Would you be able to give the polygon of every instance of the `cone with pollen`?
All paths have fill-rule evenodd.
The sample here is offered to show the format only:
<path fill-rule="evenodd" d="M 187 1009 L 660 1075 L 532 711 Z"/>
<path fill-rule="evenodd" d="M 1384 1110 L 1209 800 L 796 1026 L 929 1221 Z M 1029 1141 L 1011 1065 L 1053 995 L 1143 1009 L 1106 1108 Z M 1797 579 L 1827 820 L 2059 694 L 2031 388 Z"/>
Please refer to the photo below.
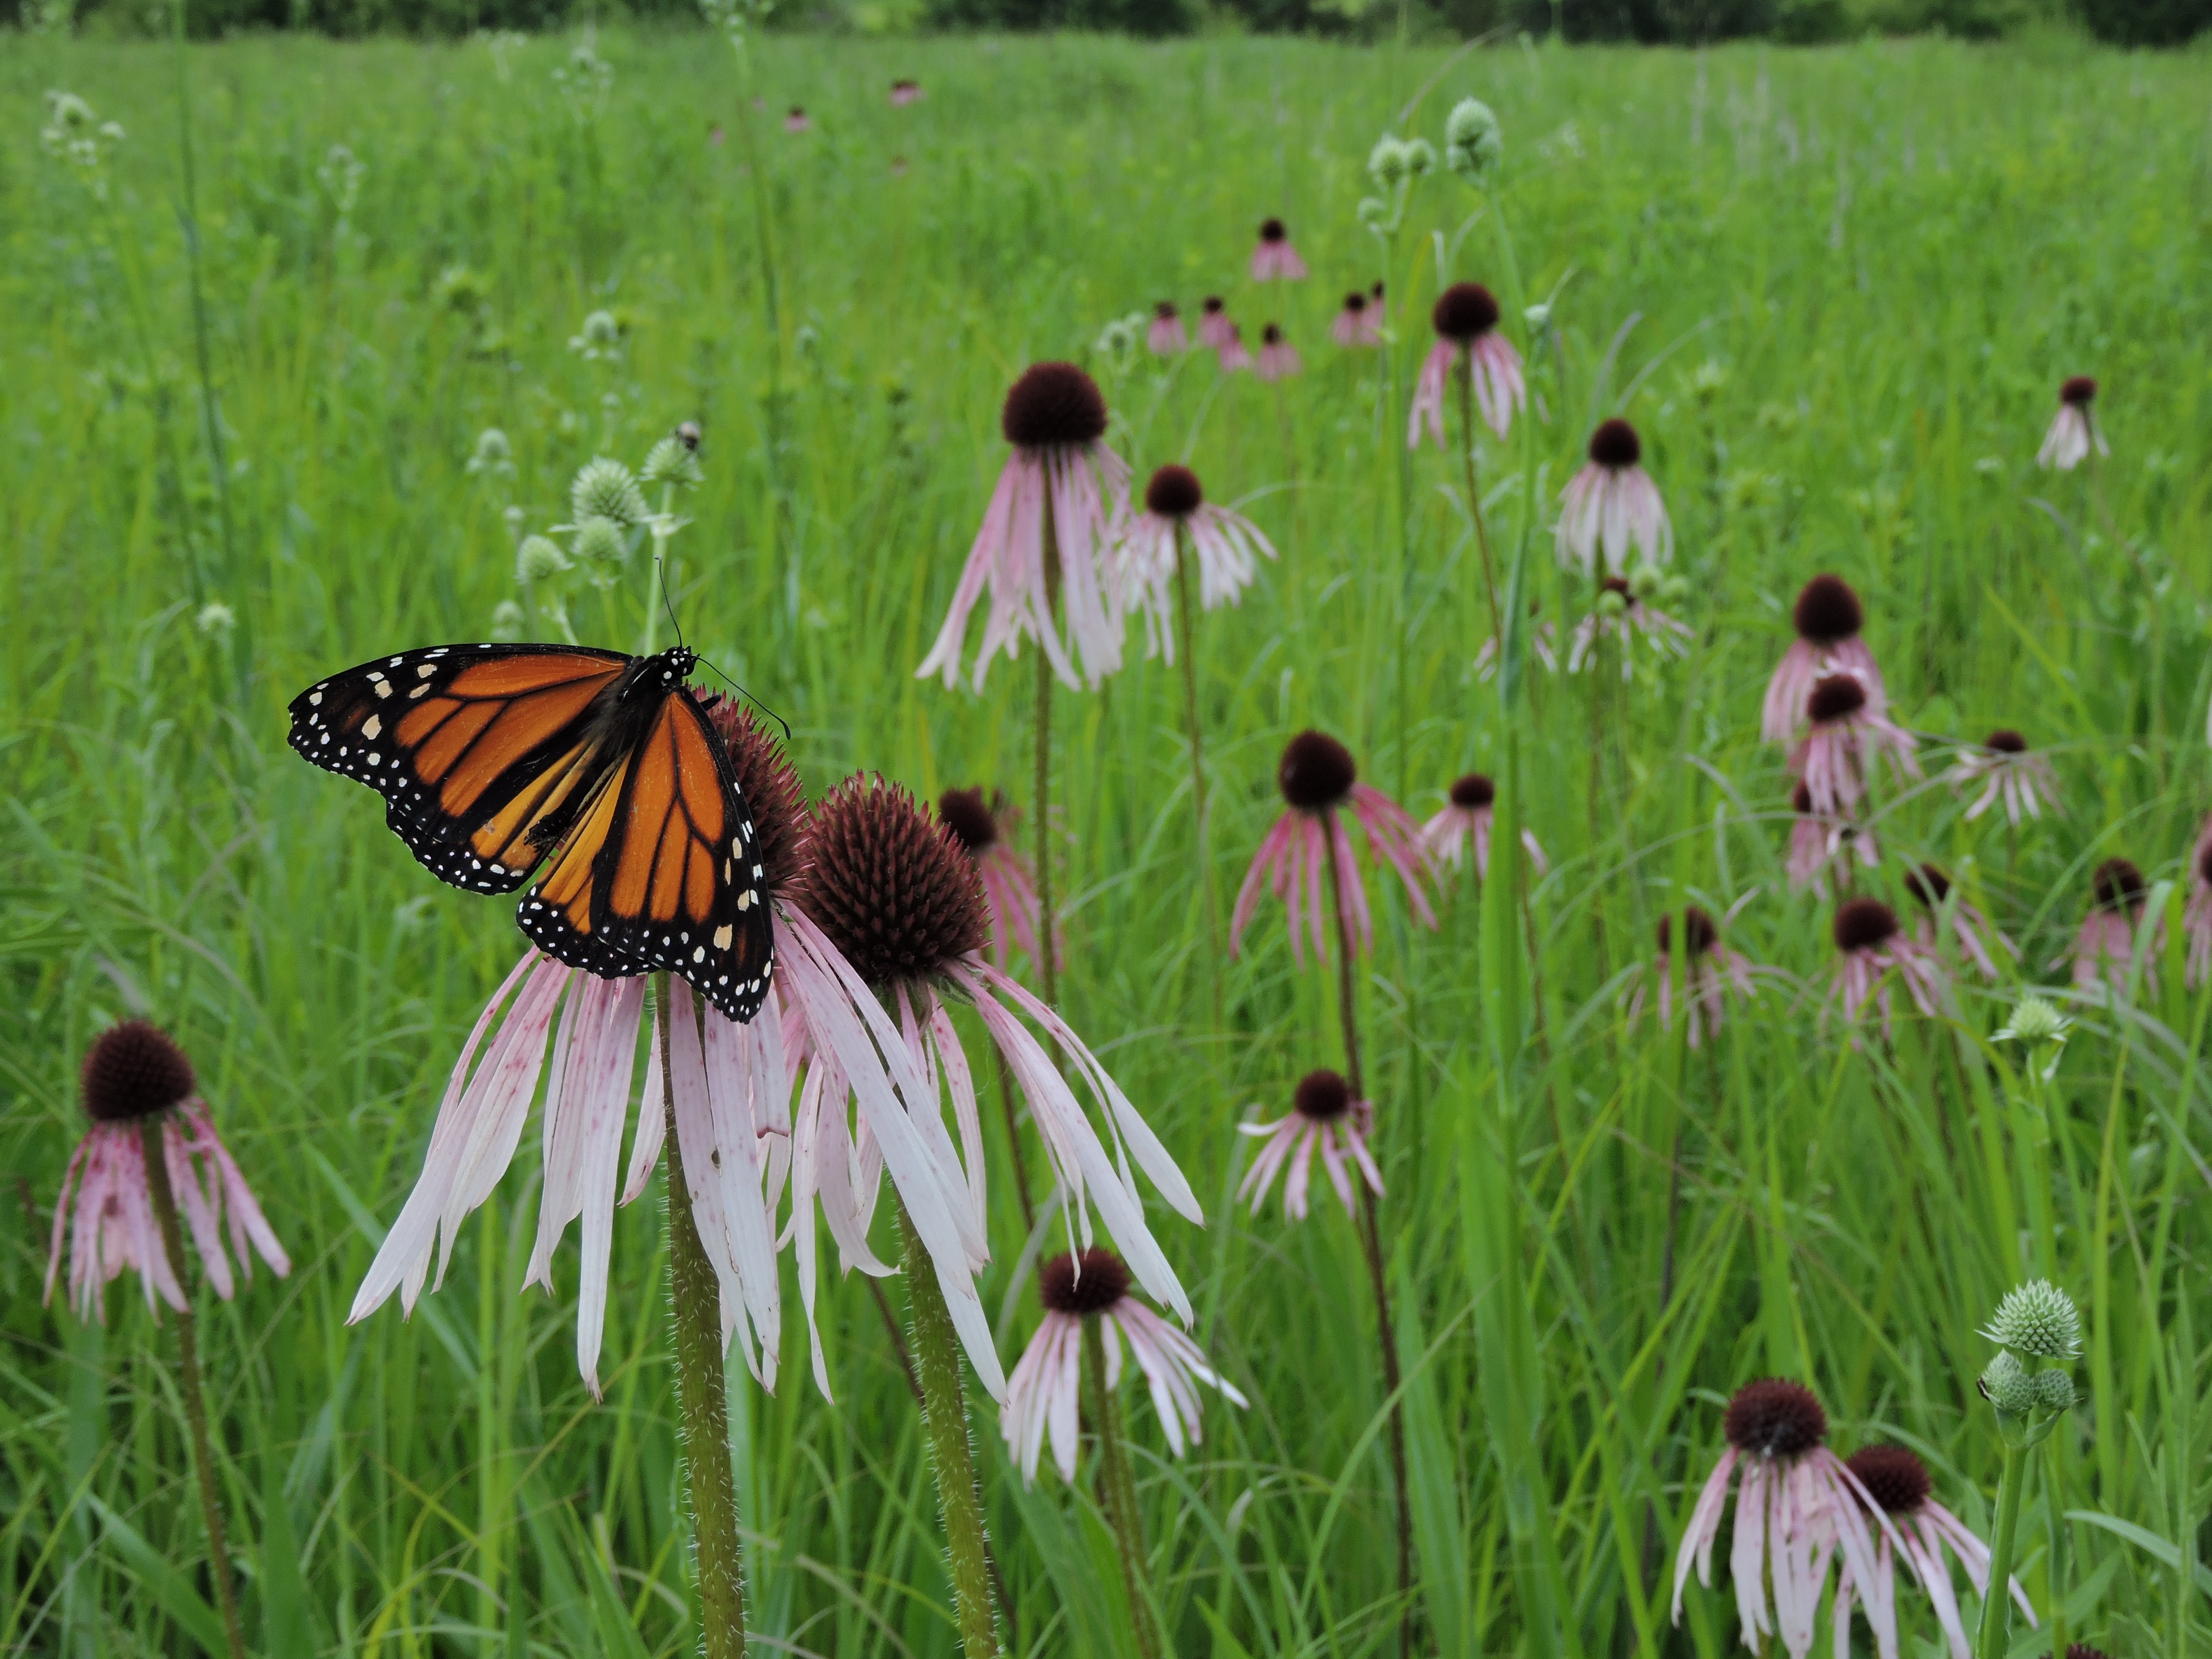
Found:
<path fill-rule="evenodd" d="M 2165 916 L 2145 915 L 2146 881 L 2139 867 L 2123 857 L 2102 861 L 2091 874 L 2089 906 L 2078 929 L 2069 957 L 2075 987 L 2097 997 L 2124 997 L 2139 949 L 2142 957 L 2142 977 L 2144 994 L 2154 999 L 2158 994 L 2158 964 L 2165 938 Z"/>
<path fill-rule="evenodd" d="M 1455 373 L 1466 374 L 1475 409 L 1500 442 L 1507 438 L 1515 413 L 1525 408 L 1527 396 L 1522 362 L 1516 348 L 1498 331 L 1499 307 L 1490 289 L 1479 283 L 1463 283 L 1449 287 L 1433 305 L 1431 319 L 1436 340 L 1424 361 L 1409 413 L 1407 447 L 1418 447 L 1425 429 L 1439 447 L 1443 447 L 1445 393 Z"/>
<path fill-rule="evenodd" d="M 1179 563 L 1187 551 L 1200 613 L 1237 604 L 1257 580 L 1260 560 L 1275 561 L 1277 550 L 1261 530 L 1244 515 L 1207 500 L 1199 474 L 1183 465 L 1170 463 L 1154 471 L 1143 491 L 1143 510 L 1133 517 L 1115 556 L 1115 586 L 1126 605 L 1145 618 L 1147 655 L 1159 655 L 1171 665 L 1178 659 L 1177 593 Z"/>
<path fill-rule="evenodd" d="M 1423 823 L 1420 833 L 1422 844 L 1432 864 L 1439 869 L 1461 870 L 1471 850 L 1478 878 L 1487 879 L 1495 819 L 1495 784 L 1488 775 L 1471 772 L 1455 780 L 1448 787 L 1444 806 Z M 1539 875 L 1548 871 L 1548 860 L 1532 831 L 1522 830 L 1522 843 Z"/>
<path fill-rule="evenodd" d="M 1239 1200 L 1249 1199 L 1253 1214 L 1259 1214 L 1278 1174 L 1287 1170 L 1283 1196 L 1285 1215 L 1294 1221 L 1306 1218 L 1313 1160 L 1318 1153 L 1324 1172 L 1349 1216 L 1356 1216 L 1355 1174 L 1377 1198 L 1384 1194 L 1382 1178 L 1369 1148 L 1375 1119 L 1371 1103 L 1353 1098 L 1345 1077 L 1333 1069 L 1310 1072 L 1295 1087 L 1290 1114 L 1273 1122 L 1249 1122 L 1240 1126 L 1240 1133 L 1261 1141 L 1237 1191 Z"/>
<path fill-rule="evenodd" d="M 1808 700 L 1816 682 L 1827 676 L 1856 676 L 1877 708 L 1886 704 L 1886 693 L 1878 665 L 1863 639 L 1864 609 L 1856 591 L 1839 576 L 1825 573 L 1814 575 L 1800 590 L 1790 612 L 1795 637 L 1771 677 L 1762 707 L 1761 737 L 1765 741 L 1785 744 L 1796 738 L 1806 721 Z"/>
<path fill-rule="evenodd" d="M 1657 487 L 1640 463 L 1644 446 L 1638 430 L 1626 420 L 1614 416 L 1601 422 L 1588 441 L 1586 463 L 1564 489 L 1556 536 L 1557 554 L 1561 565 L 1577 568 L 1593 580 L 1607 574 L 1625 575 L 1634 561 L 1663 565 L 1671 560 L 1674 544 L 1671 525 Z"/>
<path fill-rule="evenodd" d="M 1881 1659 L 1899 1659 L 1897 1565 L 1901 1553 L 1911 1583 L 1922 1588 L 1948 1643 L 1952 1659 L 1971 1659 L 1971 1649 L 1946 1552 L 1957 1557 L 1978 1595 L 1987 1595 L 1990 1549 L 1968 1527 L 1932 1497 L 1933 1481 L 1917 1455 L 1901 1446 L 1879 1445 L 1861 1449 L 1846 1460 L 1845 1467 L 1856 1485 L 1853 1498 L 1866 1515 L 1887 1517 L 1895 1532 L 1875 1536 L 1875 1580 L 1870 1584 L 1860 1581 L 1848 1562 L 1839 1574 L 1831 1617 L 1840 1645 L 1848 1642 L 1848 1629 L 1855 1607 L 1864 1611 Z M 2016 1578 L 2011 1581 L 2011 1594 L 2033 1626 L 2034 1612 Z"/>

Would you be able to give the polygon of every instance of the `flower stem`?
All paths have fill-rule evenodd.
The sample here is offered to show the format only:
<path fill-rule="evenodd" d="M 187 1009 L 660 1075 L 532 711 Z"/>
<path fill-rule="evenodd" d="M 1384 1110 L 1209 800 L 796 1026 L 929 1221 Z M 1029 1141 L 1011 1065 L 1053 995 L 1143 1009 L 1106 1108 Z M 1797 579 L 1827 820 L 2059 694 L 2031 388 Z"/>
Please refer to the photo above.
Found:
<path fill-rule="evenodd" d="M 1412 1576 L 1413 1539 L 1402 1413 L 1397 1402 L 1402 1380 L 1389 1299 L 1385 1260 L 1380 1238 L 1378 1207 L 1370 1189 L 1362 1183 L 1359 1232 L 1376 1308 L 1378 1341 L 1386 1392 L 1391 1398 L 1388 1429 L 1396 1502 L 1398 1574 L 1401 1601 L 1401 1656 L 1411 1652 L 1413 1615 Z M 1335 848 L 1339 826 L 1334 808 L 1324 808 L 1324 872 L 1337 938 L 1339 1006 L 1346 1060 L 1346 1079 L 1353 1101 L 1364 1099 L 1356 1021 L 1355 963 L 1352 929 L 1344 899 Z"/>
<path fill-rule="evenodd" d="M 1106 1382 L 1102 1315 L 1083 1318 L 1081 1340 L 1091 1413 L 1100 1446 L 1100 1479 L 1109 1519 L 1115 1537 L 1130 1618 L 1141 1659 L 1160 1659 L 1160 1644 L 1151 1611 L 1143 1592 L 1146 1558 L 1133 1483 L 1120 1434 L 1115 1401 Z"/>
<path fill-rule="evenodd" d="M 909 1298 L 913 1348 L 923 1401 L 922 1411 L 946 1537 L 955 1606 L 966 1659 L 995 1659 L 1000 1650 L 993 1610 L 988 1547 L 969 1432 L 956 1332 L 933 1267 L 902 1202 L 895 1202 L 902 1245 L 902 1267 Z"/>
<path fill-rule="evenodd" d="M 1999 1487 L 1997 1524 L 1991 1551 L 1988 1578 L 1974 1659 L 2002 1659 L 2008 1648 L 2008 1588 L 2017 1537 L 2018 1522 L 2027 1471 L 2027 1452 L 2008 1446 L 2005 1450 Z"/>
<path fill-rule="evenodd" d="M 2048 1441 L 2045 1491 L 2050 1532 L 2050 1559 L 2047 1571 L 2049 1589 L 2048 1619 L 2051 1640 L 2051 1653 L 2057 1659 L 2064 1659 L 2069 1644 L 2065 1607 L 2068 1565 L 2068 1539 L 2062 1492 L 2063 1476 L 2063 1436 L 2055 1432 Z M 2003 1588 L 1992 1582 L 1992 1595 L 2003 1595 Z"/>
<path fill-rule="evenodd" d="M 704 1659 L 744 1659 L 746 1646 L 743 1581 L 729 1435 L 716 1276 L 696 1227 L 675 1116 L 670 1048 L 670 975 L 664 972 L 654 976 L 657 1037 L 660 1045 L 674 1344 L 679 1419 L 687 1486 L 693 1517 Z"/>
<path fill-rule="evenodd" d="M 1185 531 L 1180 524 L 1176 530 L 1177 611 L 1192 776 L 1196 843 L 1208 936 L 1212 1020 L 1217 1033 L 1224 1023 L 1218 902 L 1206 845 L 1206 796 L 1202 757 L 1201 720 L 1198 694 L 1194 621 Z"/>
<path fill-rule="evenodd" d="M 1036 862 L 1039 904 L 1038 943 L 1042 1000 L 1048 1006 L 1057 1009 L 1054 904 L 1048 824 L 1052 706 L 1054 672 L 1041 640 L 1036 651 L 1036 690 L 1034 794 Z M 1058 547 L 1049 488 L 1043 506 L 1043 559 L 1047 592 L 1046 627 L 1057 626 Z"/>
<path fill-rule="evenodd" d="M 196 1322 L 187 1291 L 184 1306 L 176 1310 L 181 1391 L 187 1421 L 191 1456 L 207 1540 L 210 1575 L 215 1585 L 230 1659 L 245 1659 L 246 1650 L 228 1553 L 227 1540 L 207 1420 L 196 1339 Z M 171 1271 L 180 1291 L 185 1284 L 185 1259 L 177 1209 L 166 1159 L 163 1117 L 157 1115 L 142 1120 L 141 1140 L 149 1194 Z"/>
<path fill-rule="evenodd" d="M 1472 356 L 1463 356 L 1452 374 L 1459 414 L 1461 459 L 1469 511 L 1476 530 L 1490 616 L 1492 638 L 1498 642 L 1498 651 L 1503 652 L 1502 628 L 1493 555 L 1480 497 L 1474 460 L 1474 430 L 1472 393 Z"/>

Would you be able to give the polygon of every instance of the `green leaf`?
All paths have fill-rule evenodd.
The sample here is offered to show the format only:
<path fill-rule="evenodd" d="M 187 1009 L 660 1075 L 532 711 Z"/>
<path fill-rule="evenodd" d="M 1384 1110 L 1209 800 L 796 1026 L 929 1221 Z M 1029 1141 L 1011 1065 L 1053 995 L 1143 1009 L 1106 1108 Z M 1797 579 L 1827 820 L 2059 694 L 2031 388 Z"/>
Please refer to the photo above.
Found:
<path fill-rule="evenodd" d="M 184 1576 L 128 1522 L 96 1496 L 87 1495 L 86 1504 L 104 1523 L 106 1539 L 122 1562 L 137 1578 L 165 1613 L 210 1655 L 221 1656 L 228 1652 L 224 1626 L 217 1613 L 192 1587 Z"/>
<path fill-rule="evenodd" d="M 2100 1528 L 2136 1546 L 2170 1569 L 2181 1566 L 2182 1556 L 2179 1547 L 2162 1537 L 2130 1522 L 2094 1511 L 2069 1510 L 2068 1518 Z M 2194 1577 L 2199 1588 L 2208 1595 L 2212 1595 L 2212 1570 L 2200 1561 L 2194 1565 Z"/>

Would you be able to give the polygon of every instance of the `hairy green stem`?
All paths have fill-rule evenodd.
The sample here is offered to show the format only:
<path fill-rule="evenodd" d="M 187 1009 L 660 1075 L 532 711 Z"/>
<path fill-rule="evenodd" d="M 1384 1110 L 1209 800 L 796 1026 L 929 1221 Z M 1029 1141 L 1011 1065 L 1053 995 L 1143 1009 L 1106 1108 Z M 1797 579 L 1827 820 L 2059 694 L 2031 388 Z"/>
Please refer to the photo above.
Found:
<path fill-rule="evenodd" d="M 1194 622 L 1191 594 L 1186 530 L 1178 523 L 1176 531 L 1177 612 L 1195 822 L 1195 840 L 1207 930 L 1212 1030 L 1218 1034 L 1224 1024 L 1221 945 L 1218 902 L 1207 848 L 1206 795 L 1202 757 L 1201 722 L 1195 662 Z"/>
<path fill-rule="evenodd" d="M 2069 1644 L 2065 1604 L 2068 1569 L 2068 1539 L 2063 1494 L 2063 1423 L 2060 1431 L 2053 1433 L 2049 1440 L 2045 1465 L 2050 1545 L 2048 1618 L 2053 1659 L 2065 1659 Z M 2003 1595 L 2006 1588 L 1992 1581 L 1991 1595 Z"/>
<path fill-rule="evenodd" d="M 1146 1557 L 1133 1481 L 1120 1431 L 1115 1401 L 1106 1382 L 1102 1315 L 1082 1319 L 1081 1340 L 1091 1414 L 1100 1448 L 1100 1481 L 1109 1520 L 1115 1538 L 1130 1619 L 1141 1659 L 1160 1659 L 1160 1639 L 1144 1591 Z"/>
<path fill-rule="evenodd" d="M 1042 999 L 1048 1006 L 1057 1009 L 1057 975 L 1054 944 L 1054 917 L 1048 823 L 1054 671 L 1041 638 L 1036 651 L 1034 809 L 1035 855 L 1039 905 L 1037 944 Z M 1048 600 L 1044 626 L 1056 629 L 1059 581 L 1057 537 L 1049 489 L 1046 491 L 1042 515 L 1042 556 Z"/>
<path fill-rule="evenodd" d="M 965 1659 L 993 1659 L 1000 1650 L 993 1611 L 989 1559 L 968 1425 L 957 1335 L 934 1268 L 902 1201 L 894 1201 L 902 1246 L 902 1268 L 908 1294 L 915 1371 L 947 1544 L 950 1574 Z"/>
<path fill-rule="evenodd" d="M 191 1452 L 208 1547 L 209 1570 L 216 1594 L 230 1659 L 246 1659 L 242 1628 L 232 1577 L 197 1349 L 196 1321 L 188 1291 L 184 1292 L 184 1306 L 176 1310 L 181 1392 L 188 1425 Z M 141 1121 L 141 1141 L 150 1197 L 171 1272 L 181 1291 L 185 1285 L 185 1258 L 174 1195 L 166 1161 L 163 1133 L 165 1117 L 158 1115 Z"/>
<path fill-rule="evenodd" d="M 1974 1659 L 2003 1659 L 2008 1643 L 2008 1587 L 2016 1545 L 2020 1512 L 2027 1467 L 2027 1452 L 2008 1446 L 2005 1450 L 1999 1488 L 1996 1531 L 1992 1541 L 1988 1582 Z"/>
<path fill-rule="evenodd" d="M 1461 460 L 1468 507 L 1476 529 L 1493 641 L 1498 641 L 1502 652 L 1503 619 L 1500 615 L 1493 553 L 1480 501 L 1474 459 L 1475 428 L 1473 406 L 1471 357 L 1463 357 L 1453 374 L 1459 416 Z"/>
<path fill-rule="evenodd" d="M 665 971 L 655 975 L 656 1021 L 661 1058 L 673 1329 L 679 1419 L 687 1486 L 693 1517 L 704 1659 L 743 1659 L 746 1646 L 742 1566 L 738 1534 L 737 1504 L 731 1458 L 717 1279 L 696 1224 L 676 1122 L 670 1047 L 670 976 Z"/>

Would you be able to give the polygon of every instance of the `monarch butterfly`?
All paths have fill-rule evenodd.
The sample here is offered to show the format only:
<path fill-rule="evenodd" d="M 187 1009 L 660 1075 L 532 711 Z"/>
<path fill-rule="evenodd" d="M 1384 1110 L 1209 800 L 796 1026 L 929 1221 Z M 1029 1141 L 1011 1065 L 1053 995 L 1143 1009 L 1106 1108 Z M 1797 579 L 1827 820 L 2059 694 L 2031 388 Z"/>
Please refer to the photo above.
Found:
<path fill-rule="evenodd" d="M 753 825 L 724 744 L 685 685 L 698 658 L 685 647 L 647 658 L 575 646 L 483 644 L 434 647 L 386 656 L 318 682 L 290 702 L 290 745 L 313 763 L 372 787 L 386 798 L 387 823 L 431 872 L 454 886 L 485 894 L 515 891 L 550 855 L 550 863 L 517 913 L 518 926 L 547 955 L 607 978 L 672 969 L 734 1022 L 750 1021 L 765 1000 L 772 967 L 772 933 Z"/>

